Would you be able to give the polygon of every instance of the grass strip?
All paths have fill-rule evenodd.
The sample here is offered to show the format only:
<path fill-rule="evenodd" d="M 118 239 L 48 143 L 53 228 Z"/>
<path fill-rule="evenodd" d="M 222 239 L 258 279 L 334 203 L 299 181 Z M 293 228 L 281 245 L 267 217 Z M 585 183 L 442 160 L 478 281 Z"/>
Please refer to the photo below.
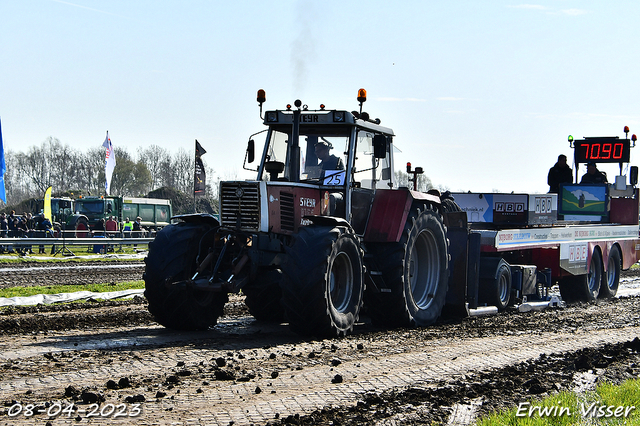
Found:
<path fill-rule="evenodd" d="M 609 425 L 617 425 L 640 424 L 640 379 L 632 379 L 617 385 L 605 382 L 598 385 L 595 391 L 576 394 L 576 393 L 564 391 L 541 400 L 532 399 L 528 402 L 506 411 L 497 412 L 478 420 L 477 426 L 509 426 L 513 425 L 534 426 L 552 426 L 604 424 Z"/>
<path fill-rule="evenodd" d="M 142 250 L 129 247 L 124 247 L 115 251 L 111 251 L 107 254 L 98 254 L 86 250 L 81 246 L 70 247 L 76 256 L 64 255 L 59 253 L 55 255 L 50 254 L 51 246 L 45 246 L 45 253 L 38 253 L 37 246 L 34 253 L 30 254 L 22 255 L 16 251 L 9 253 L 5 252 L 1 254 L 3 256 L 0 263 L 14 263 L 39 262 L 89 262 L 102 261 L 109 262 L 114 260 L 113 254 L 124 255 L 133 255 L 137 254 Z M 118 258 L 118 261 L 140 261 L 140 258 Z"/>
<path fill-rule="evenodd" d="M 41 294 L 48 294 L 69 293 L 82 291 L 101 292 L 107 292 L 134 289 L 144 289 L 145 285 L 143 280 L 132 281 L 117 283 L 94 284 L 80 285 L 67 285 L 45 286 L 13 287 L 0 289 L 0 298 L 25 297 Z"/>

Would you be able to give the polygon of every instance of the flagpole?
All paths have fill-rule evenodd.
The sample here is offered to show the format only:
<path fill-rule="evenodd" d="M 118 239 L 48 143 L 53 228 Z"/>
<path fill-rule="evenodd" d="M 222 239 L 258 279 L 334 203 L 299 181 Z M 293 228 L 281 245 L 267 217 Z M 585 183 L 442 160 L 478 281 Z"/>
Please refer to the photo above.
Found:
<path fill-rule="evenodd" d="M 203 163 L 201 159 L 201 156 L 206 153 L 206 152 L 196 139 L 195 142 L 195 150 L 194 173 L 194 186 L 193 190 L 194 202 L 194 212 L 195 214 L 197 209 L 196 204 L 196 199 L 198 195 L 205 195 L 206 189 L 206 174 Z"/>
<path fill-rule="evenodd" d="M 2 133 L 0 124 L 0 200 L 2 200 L 6 206 L 7 202 L 5 184 L 4 180 L 4 176 L 6 172 L 6 165 L 3 144 Z"/>
<path fill-rule="evenodd" d="M 195 187 L 196 181 L 197 161 L 194 161 L 194 175 L 193 173 L 194 179 L 193 202 L 194 214 L 197 213 L 196 206 L 196 194 Z M 196 146 L 195 144 L 196 154 L 196 158 L 197 156 L 197 139 L 196 142 Z"/>
<path fill-rule="evenodd" d="M 194 162 L 193 171 L 193 212 L 196 213 L 196 199 L 198 195 L 205 195 L 207 183 L 207 178 L 201 156 L 207 153 L 196 138 L 196 157 Z"/>
<path fill-rule="evenodd" d="M 113 174 L 116 164 L 115 153 L 110 139 L 107 130 L 105 140 L 102 146 L 106 148 L 105 165 L 105 194 L 110 196 L 111 188 L 111 182 Z"/>
<path fill-rule="evenodd" d="M 106 158 L 105 161 L 105 195 L 109 196 L 108 188 L 109 190 L 109 186 L 107 184 L 107 167 Z M 106 139 L 104 140 L 108 141 L 109 140 L 108 129 L 106 132 Z M 109 147 L 106 148 L 109 149 Z"/>

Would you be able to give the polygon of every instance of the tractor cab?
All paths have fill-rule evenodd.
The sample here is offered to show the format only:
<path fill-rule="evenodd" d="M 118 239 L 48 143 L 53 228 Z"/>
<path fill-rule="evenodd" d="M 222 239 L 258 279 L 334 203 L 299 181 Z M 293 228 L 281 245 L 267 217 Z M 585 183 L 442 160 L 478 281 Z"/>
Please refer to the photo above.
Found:
<path fill-rule="evenodd" d="M 259 164 L 253 168 L 249 166 L 255 161 L 255 145 L 253 137 L 249 140 L 244 167 L 257 172 L 257 181 L 283 185 L 320 188 L 322 193 L 328 193 L 328 209 L 320 214 L 348 219 L 360 215 L 367 214 L 376 189 L 392 189 L 394 185 L 392 138 L 394 134 L 391 129 L 381 126 L 379 119 L 372 120 L 366 112 L 362 112 L 362 105 L 366 100 L 366 90 L 359 90 L 360 111 L 329 110 L 322 103 L 316 111 L 298 101 L 294 102 L 295 108 L 288 104 L 285 110 L 267 110 L 262 118 L 268 127 L 265 141 Z M 261 89 L 258 93 L 258 100 L 262 113 L 262 104 L 267 97 Z"/>

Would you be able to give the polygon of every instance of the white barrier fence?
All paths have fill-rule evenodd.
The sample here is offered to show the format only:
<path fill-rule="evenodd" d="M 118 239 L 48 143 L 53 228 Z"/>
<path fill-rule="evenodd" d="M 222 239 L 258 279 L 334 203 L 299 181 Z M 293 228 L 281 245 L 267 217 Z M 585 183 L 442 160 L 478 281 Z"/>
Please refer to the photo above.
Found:
<path fill-rule="evenodd" d="M 26 237 L 14 238 L 0 238 L 0 249 L 5 252 L 22 250 L 27 248 L 36 249 L 40 246 L 53 246 L 52 254 L 63 253 L 69 251 L 68 246 L 88 246 L 90 251 L 97 253 L 105 253 L 109 250 L 113 250 L 117 246 L 120 250 L 122 246 L 141 245 L 146 245 L 154 240 L 154 238 L 137 238 L 133 237 L 129 238 L 96 236 L 88 238 L 40 238 Z"/>

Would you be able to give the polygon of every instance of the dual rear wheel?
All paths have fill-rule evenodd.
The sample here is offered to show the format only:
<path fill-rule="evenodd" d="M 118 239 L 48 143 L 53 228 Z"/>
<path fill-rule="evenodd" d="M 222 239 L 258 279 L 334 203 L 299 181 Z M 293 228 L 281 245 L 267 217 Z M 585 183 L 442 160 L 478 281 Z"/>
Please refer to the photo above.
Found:
<path fill-rule="evenodd" d="M 614 297 L 617 293 L 619 283 L 621 267 L 621 254 L 619 246 L 615 245 L 610 249 L 607 264 L 607 271 L 604 270 L 602 252 L 597 248 L 593 250 L 589 267 L 589 272 L 585 275 L 566 276 L 559 281 L 560 292 L 563 300 L 567 303 L 592 302 L 599 298 L 609 298 Z"/>

